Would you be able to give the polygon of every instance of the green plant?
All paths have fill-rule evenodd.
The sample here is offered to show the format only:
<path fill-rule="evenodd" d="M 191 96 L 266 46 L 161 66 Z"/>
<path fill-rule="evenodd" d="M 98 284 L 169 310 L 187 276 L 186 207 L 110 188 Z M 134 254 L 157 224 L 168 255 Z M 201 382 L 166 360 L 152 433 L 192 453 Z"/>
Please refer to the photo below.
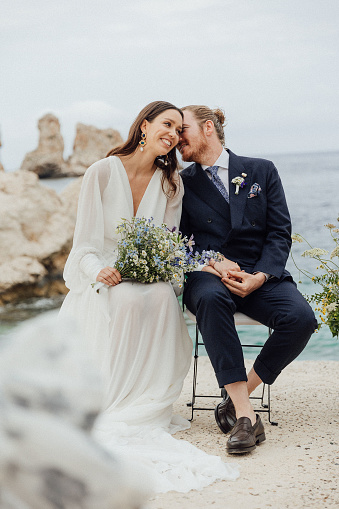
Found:
<path fill-rule="evenodd" d="M 313 302 L 318 306 L 314 309 L 319 312 L 321 321 L 319 327 L 324 324 L 328 325 L 333 337 L 339 337 L 339 265 L 335 263 L 334 258 L 339 258 L 339 228 L 331 223 L 324 225 L 329 231 L 335 246 L 331 252 L 321 248 L 314 247 L 303 237 L 299 234 L 292 235 L 292 242 L 306 242 L 310 249 L 304 251 L 300 256 L 313 258 L 320 263 L 315 269 L 321 271 L 321 274 L 314 275 L 310 272 L 299 267 L 295 260 L 291 251 L 291 257 L 295 265 L 299 271 L 314 282 L 322 287 L 320 291 L 310 295 L 305 296 L 309 302 Z"/>

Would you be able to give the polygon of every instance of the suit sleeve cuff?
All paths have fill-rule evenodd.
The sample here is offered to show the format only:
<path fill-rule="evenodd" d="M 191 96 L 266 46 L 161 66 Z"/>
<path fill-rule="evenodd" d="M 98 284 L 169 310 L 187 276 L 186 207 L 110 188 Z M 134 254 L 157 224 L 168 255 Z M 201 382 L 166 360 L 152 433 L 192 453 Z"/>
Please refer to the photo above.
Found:
<path fill-rule="evenodd" d="M 252 273 L 254 274 L 254 275 L 260 272 L 264 274 L 265 278 L 265 282 L 267 282 L 272 276 L 269 274 L 261 271 L 257 271 Z"/>

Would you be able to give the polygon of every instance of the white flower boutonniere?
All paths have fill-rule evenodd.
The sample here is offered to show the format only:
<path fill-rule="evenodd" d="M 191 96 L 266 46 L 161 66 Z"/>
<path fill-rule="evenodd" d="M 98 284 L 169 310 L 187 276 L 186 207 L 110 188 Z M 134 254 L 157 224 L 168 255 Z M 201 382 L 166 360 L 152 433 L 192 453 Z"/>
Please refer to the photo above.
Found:
<path fill-rule="evenodd" d="M 245 178 L 247 175 L 246 173 L 242 173 L 242 176 L 238 176 L 232 179 L 231 183 L 232 183 L 236 186 L 235 193 L 237 196 L 239 193 L 239 189 L 244 187 L 246 185 Z"/>

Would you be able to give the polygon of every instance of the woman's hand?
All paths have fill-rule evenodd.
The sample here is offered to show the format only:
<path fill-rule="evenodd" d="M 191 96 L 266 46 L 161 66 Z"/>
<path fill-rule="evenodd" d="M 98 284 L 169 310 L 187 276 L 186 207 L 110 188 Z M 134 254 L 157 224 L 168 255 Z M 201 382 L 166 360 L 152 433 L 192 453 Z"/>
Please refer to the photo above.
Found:
<path fill-rule="evenodd" d="M 120 272 L 115 268 L 114 268 L 108 266 L 103 269 L 99 272 L 97 276 L 96 281 L 103 283 L 109 286 L 114 286 L 120 283 L 122 279 Z"/>

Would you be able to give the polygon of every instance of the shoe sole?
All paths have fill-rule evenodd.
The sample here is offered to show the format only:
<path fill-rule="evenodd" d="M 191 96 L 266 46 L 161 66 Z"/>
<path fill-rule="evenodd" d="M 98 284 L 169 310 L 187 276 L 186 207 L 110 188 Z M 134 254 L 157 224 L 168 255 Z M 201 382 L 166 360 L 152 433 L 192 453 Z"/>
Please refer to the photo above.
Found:
<path fill-rule="evenodd" d="M 245 454 L 255 449 L 257 445 L 258 445 L 264 441 L 266 440 L 266 438 L 265 433 L 261 433 L 263 434 L 258 435 L 256 439 L 256 444 L 252 446 L 245 448 L 227 448 L 227 453 L 230 454 Z"/>

